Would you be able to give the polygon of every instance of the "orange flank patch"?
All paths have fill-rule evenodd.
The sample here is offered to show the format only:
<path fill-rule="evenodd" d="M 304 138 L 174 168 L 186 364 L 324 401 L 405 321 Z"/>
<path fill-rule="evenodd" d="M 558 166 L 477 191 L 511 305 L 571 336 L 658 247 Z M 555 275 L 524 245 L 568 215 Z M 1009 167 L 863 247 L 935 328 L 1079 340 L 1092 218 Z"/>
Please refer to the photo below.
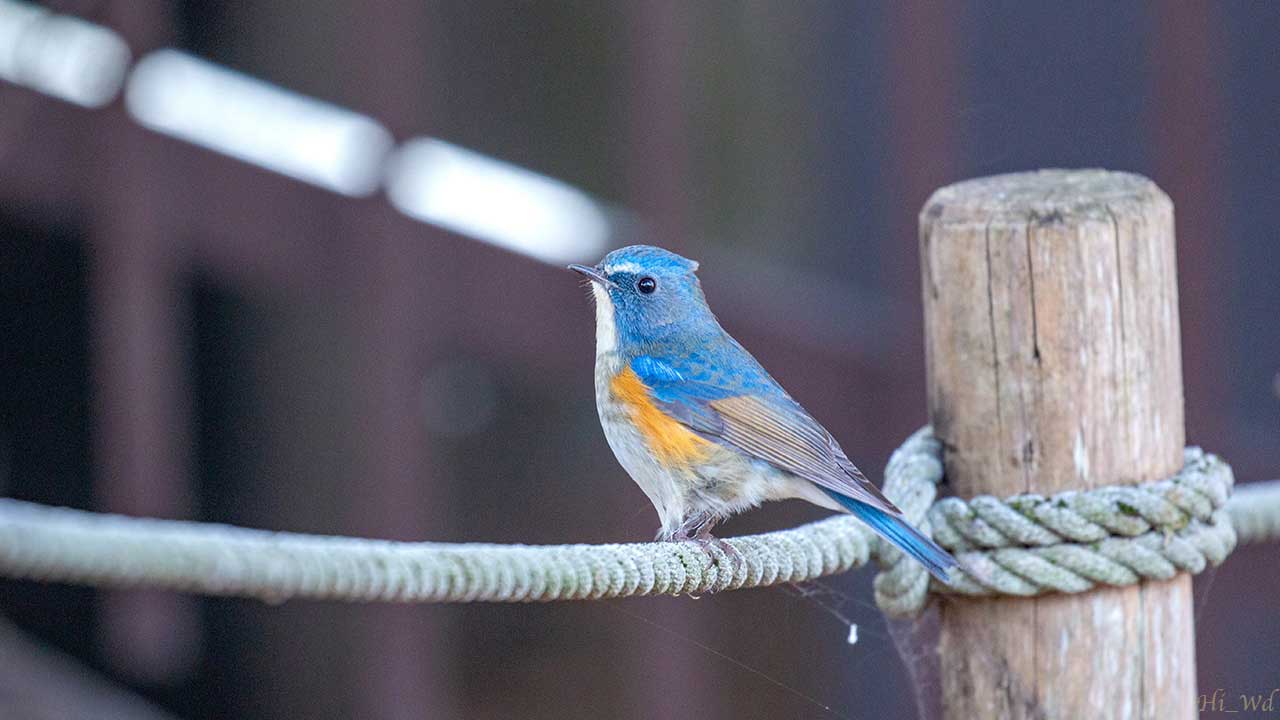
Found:
<path fill-rule="evenodd" d="M 630 368 L 626 368 L 611 380 L 610 387 L 616 399 L 627 407 L 634 423 L 654 454 L 667 464 L 688 464 L 705 458 L 712 449 L 712 444 L 665 414 L 652 403 L 649 389 Z"/>

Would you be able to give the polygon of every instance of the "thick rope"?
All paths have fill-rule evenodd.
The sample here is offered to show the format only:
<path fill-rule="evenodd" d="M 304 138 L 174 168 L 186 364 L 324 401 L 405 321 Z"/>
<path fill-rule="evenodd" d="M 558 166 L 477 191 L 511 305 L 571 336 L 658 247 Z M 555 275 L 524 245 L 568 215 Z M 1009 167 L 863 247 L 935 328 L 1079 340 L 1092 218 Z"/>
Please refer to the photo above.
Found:
<path fill-rule="evenodd" d="M 1189 448 L 1185 469 L 1172 479 L 1142 485 L 1039 497 L 934 501 L 942 474 L 940 447 L 927 428 L 915 434 L 895 452 L 886 470 L 885 493 L 927 532 L 934 527 L 940 543 L 956 551 L 967 570 L 945 587 L 850 516 L 839 516 L 785 531 L 728 539 L 734 558 L 713 545 L 705 549 L 690 543 L 542 546 L 397 542 L 270 532 L 220 525 L 108 515 L 0 499 L 0 576 L 117 587 L 138 586 L 281 601 L 291 598 L 416 602 L 535 601 L 710 592 L 810 580 L 862 566 L 874 551 L 885 570 L 875 579 L 876 600 L 889 614 L 908 615 L 922 608 L 929 592 L 1032 595 L 1050 591 L 1081 592 L 1101 583 L 1118 585 L 1220 563 L 1238 539 L 1242 542 L 1280 539 L 1280 482 L 1249 485 L 1228 501 L 1232 482 L 1229 468 L 1216 457 Z"/>
<path fill-rule="evenodd" d="M 414 602 L 529 601 L 592 599 L 640 595 L 703 593 L 802 581 L 845 571 L 868 562 L 871 533 L 848 515 L 778 532 L 727 540 L 739 558 L 728 557 L 720 548 L 683 543 L 540 546 L 485 544 L 412 543 L 274 532 L 221 525 L 109 515 L 0 499 L 0 576 L 116 587 L 144 586 L 212 595 L 251 597 L 276 602 L 292 598 Z"/>
<path fill-rule="evenodd" d="M 1280 541 L 1280 479 L 1266 482 L 1257 482 L 1237 487 L 1227 504 L 1227 511 L 1240 544 L 1249 544 Z"/>
<path fill-rule="evenodd" d="M 1002 500 L 986 495 L 967 500 L 948 498 L 935 502 L 932 487 L 942 480 L 941 447 L 927 427 L 914 435 L 895 452 L 886 471 L 886 494 L 907 498 L 900 507 L 941 545 L 957 555 L 963 569 L 954 572 L 950 585 L 932 580 L 922 566 L 877 539 L 877 553 L 883 568 L 875 583 L 876 601 L 888 615 L 911 616 L 923 607 L 929 591 L 979 596 L 996 594 L 1030 596 L 1051 592 L 1082 593 L 1100 584 L 1121 586 L 1145 579 L 1168 579 L 1181 570 L 1193 573 L 1221 563 L 1235 546 L 1238 538 L 1226 506 L 1234 483 L 1231 470 L 1221 459 L 1192 446 L 1184 452 L 1184 467 L 1172 478 L 1131 486 L 1116 486 L 1062 493 L 1049 497 L 1026 493 Z M 1269 515 L 1250 512 L 1249 537 L 1274 536 L 1280 517 L 1280 504 Z M 1275 492 L 1246 494 L 1259 504 Z"/>

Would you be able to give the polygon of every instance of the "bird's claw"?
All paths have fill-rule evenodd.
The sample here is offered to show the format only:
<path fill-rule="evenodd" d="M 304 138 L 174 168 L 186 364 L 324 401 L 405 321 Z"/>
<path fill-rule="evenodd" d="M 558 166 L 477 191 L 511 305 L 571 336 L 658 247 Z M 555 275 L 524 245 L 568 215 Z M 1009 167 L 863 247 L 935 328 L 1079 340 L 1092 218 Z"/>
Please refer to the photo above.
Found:
<path fill-rule="evenodd" d="M 717 518 L 710 514 L 702 513 L 687 518 L 685 522 L 664 539 L 673 542 L 689 542 L 694 544 L 715 561 L 717 550 L 732 562 L 735 573 L 746 563 L 743 555 L 730 543 L 711 534 L 711 529 L 715 524 Z"/>
<path fill-rule="evenodd" d="M 687 539 L 699 546 L 703 551 L 714 558 L 715 554 L 714 550 L 718 550 L 733 563 L 733 567 L 735 572 L 745 564 L 745 557 L 730 543 L 709 533 L 704 533 Z"/>

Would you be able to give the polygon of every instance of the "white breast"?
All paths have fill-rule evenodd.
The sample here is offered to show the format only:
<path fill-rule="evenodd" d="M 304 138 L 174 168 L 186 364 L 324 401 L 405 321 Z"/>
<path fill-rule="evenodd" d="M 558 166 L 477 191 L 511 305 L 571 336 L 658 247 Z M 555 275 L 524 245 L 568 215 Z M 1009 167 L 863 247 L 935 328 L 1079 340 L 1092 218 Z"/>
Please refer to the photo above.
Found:
<path fill-rule="evenodd" d="M 623 359 L 617 353 L 618 337 L 613 304 L 606 289 L 594 283 L 592 287 L 596 305 L 597 343 L 595 378 L 597 407 L 603 430 L 609 445 L 619 462 L 653 504 L 659 515 L 664 534 L 669 535 L 680 523 L 687 513 L 687 492 L 690 483 L 677 473 L 662 467 L 657 463 L 630 417 L 629 409 L 612 396 L 611 382 L 624 367 Z"/>

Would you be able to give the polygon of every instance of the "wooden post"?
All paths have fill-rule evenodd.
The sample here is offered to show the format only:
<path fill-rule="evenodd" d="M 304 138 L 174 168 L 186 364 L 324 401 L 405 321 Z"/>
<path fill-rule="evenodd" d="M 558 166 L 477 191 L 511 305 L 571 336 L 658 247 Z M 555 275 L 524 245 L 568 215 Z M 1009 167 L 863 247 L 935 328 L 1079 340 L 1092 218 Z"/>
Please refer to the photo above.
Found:
<path fill-rule="evenodd" d="M 1056 170 L 991 177 L 959 183 L 936 191 L 921 213 L 921 237 L 930 418 L 945 448 L 948 480 L 956 495 L 1043 493 L 1149 480 L 1170 474 L 1180 467 L 1184 422 L 1172 204 L 1163 192 L 1145 177 L 1113 172 Z M 941 610 L 942 691 L 946 718 L 1195 718 L 1195 661 L 1190 577 L 1182 574 L 1170 581 L 1033 599 L 947 600 Z"/>

